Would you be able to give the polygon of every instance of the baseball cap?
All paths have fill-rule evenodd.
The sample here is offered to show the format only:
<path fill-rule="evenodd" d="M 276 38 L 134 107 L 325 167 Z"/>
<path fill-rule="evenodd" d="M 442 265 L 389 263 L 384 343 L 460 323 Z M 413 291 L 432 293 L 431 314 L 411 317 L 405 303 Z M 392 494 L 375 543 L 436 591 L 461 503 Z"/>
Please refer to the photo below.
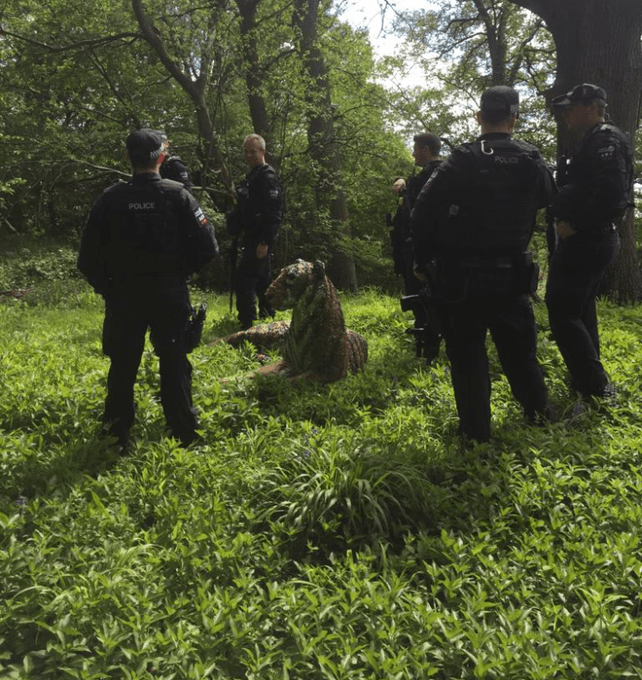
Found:
<path fill-rule="evenodd" d="M 131 160 L 137 162 L 148 163 L 158 158 L 163 152 L 163 139 L 160 132 L 152 129 L 141 129 L 130 133 L 126 140 L 126 145 L 127 151 Z"/>
<path fill-rule="evenodd" d="M 482 94 L 481 99 L 480 107 L 483 113 L 489 113 L 504 114 L 507 116 L 511 114 L 519 115 L 519 95 L 513 88 L 506 86 L 494 86 L 489 88 Z"/>
<path fill-rule="evenodd" d="M 567 93 L 556 97 L 551 100 L 551 106 L 559 108 L 569 106 L 573 104 L 580 103 L 584 105 L 590 104 L 594 101 L 596 101 L 605 107 L 607 100 L 607 96 L 606 92 L 603 88 L 593 84 L 588 83 L 584 83 L 574 87 Z"/>
<path fill-rule="evenodd" d="M 154 130 L 154 132 L 160 136 L 163 141 L 164 142 L 168 142 L 168 137 L 165 131 L 163 130 Z"/>

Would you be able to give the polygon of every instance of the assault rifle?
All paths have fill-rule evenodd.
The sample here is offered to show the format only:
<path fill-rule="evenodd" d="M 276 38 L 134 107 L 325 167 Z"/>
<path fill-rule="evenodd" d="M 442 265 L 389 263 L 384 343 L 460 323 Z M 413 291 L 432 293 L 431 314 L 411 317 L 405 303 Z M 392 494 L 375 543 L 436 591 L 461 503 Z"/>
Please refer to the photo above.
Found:
<path fill-rule="evenodd" d="M 444 311 L 442 298 L 435 294 L 436 268 L 436 263 L 432 262 L 426 268 L 426 280 L 424 285 L 417 294 L 402 296 L 400 302 L 402 311 L 423 312 L 418 316 L 426 320 L 424 327 L 415 327 L 407 329 L 407 333 L 415 336 L 416 357 L 425 356 L 429 365 L 438 353 L 440 340 L 443 335 L 444 325 Z"/>

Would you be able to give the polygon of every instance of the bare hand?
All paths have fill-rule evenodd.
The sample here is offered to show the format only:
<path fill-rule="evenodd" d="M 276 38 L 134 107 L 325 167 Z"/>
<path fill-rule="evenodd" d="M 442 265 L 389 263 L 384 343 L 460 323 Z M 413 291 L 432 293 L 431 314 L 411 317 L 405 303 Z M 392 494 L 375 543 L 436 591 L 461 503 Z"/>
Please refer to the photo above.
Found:
<path fill-rule="evenodd" d="M 558 236 L 562 239 L 565 239 L 575 234 L 576 230 L 571 227 L 569 222 L 562 220 L 556 220 L 556 228 Z"/>
<path fill-rule="evenodd" d="M 406 187 L 406 183 L 404 179 L 398 179 L 393 183 L 392 188 L 393 192 L 397 195 L 399 195 Z"/>
<path fill-rule="evenodd" d="M 257 259 L 261 259 L 265 258 L 268 253 L 268 246 L 265 244 L 258 244 L 256 250 L 256 255 Z"/>

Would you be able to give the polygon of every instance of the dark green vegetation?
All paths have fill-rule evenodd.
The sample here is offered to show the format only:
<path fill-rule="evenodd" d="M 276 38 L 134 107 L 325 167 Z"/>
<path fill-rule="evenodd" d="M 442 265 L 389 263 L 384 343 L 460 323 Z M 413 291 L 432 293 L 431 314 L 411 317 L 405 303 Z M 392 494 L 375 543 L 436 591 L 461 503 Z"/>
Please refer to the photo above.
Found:
<path fill-rule="evenodd" d="M 126 0 L 11 0 L 0 15 L 0 234 L 77 239 L 92 203 L 104 188 L 128 175 L 123 142 L 129 131 L 145 125 L 167 130 L 173 154 L 179 154 L 193 173 L 197 197 L 216 226 L 223 246 L 230 245 L 221 224 L 232 204 L 231 189 L 247 171 L 240 147 L 249 131 L 266 137 L 270 161 L 283 181 L 286 209 L 276 256 L 279 267 L 299 257 L 325 260 L 335 284 L 345 291 L 368 285 L 386 289 L 392 286 L 385 213 L 396 208 L 390 187 L 395 178 L 414 171 L 408 147 L 413 134 L 430 129 L 456 145 L 478 134 L 473 118 L 482 91 L 493 83 L 516 85 L 521 95 L 521 116 L 515 135 L 539 146 L 549 164 L 568 143 L 559 139 L 545 101 L 579 82 L 598 82 L 609 91 L 609 112 L 636 143 L 642 73 L 642 6 L 638 0 L 588 0 L 428 0 L 411 13 L 393 2 L 368 2 L 364 20 L 372 27 L 381 18 L 382 34 L 376 37 L 347 23 L 355 0 Z M 622 251 L 605 286 L 611 300 L 638 302 L 642 297 L 642 282 L 634 239 L 641 232 L 631 213 L 625 225 Z M 401 40 L 394 56 L 377 58 L 376 42 L 388 32 Z M 229 285 L 221 266 L 208 272 L 208 285 L 219 292 Z"/>
<path fill-rule="evenodd" d="M 22 299 L 3 297 L 0 313 L 0 678 L 54 679 L 342 679 L 495 678 L 500 680 L 642 678 L 642 630 L 640 607 L 642 498 L 641 313 L 637 308 L 600 307 L 605 364 L 620 387 L 618 403 L 606 412 L 593 411 L 567 422 L 572 400 L 565 387 L 561 358 L 547 335 L 544 305 L 537 305 L 542 352 L 553 400 L 567 420 L 544 429 L 526 426 L 493 359 L 494 442 L 468 451 L 460 448 L 447 367 L 443 355 L 431 370 L 415 359 L 404 329 L 410 322 L 394 298 L 370 289 L 342 300 L 348 324 L 369 339 L 371 358 L 364 373 L 328 386 L 242 378 L 257 364 L 254 351 L 210 344 L 234 327 L 224 298 L 194 290 L 194 300 L 206 299 L 211 307 L 202 346 L 193 353 L 196 401 L 201 413 L 204 443 L 187 450 L 164 438 L 154 355 L 147 349 L 140 369 L 133 451 L 124 459 L 97 438 L 107 364 L 100 351 L 101 302 L 82 281 L 34 282 Z M 0 267 L 3 280 L 16 276 L 19 258 Z M 221 386 L 220 376 L 240 378 Z"/>

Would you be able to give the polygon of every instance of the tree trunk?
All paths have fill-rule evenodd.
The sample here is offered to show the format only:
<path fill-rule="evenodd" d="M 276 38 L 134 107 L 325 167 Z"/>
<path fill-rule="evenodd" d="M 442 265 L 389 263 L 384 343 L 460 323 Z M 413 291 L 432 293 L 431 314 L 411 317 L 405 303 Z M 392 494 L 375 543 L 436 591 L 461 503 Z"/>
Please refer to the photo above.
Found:
<path fill-rule="evenodd" d="M 614 123 L 628 135 L 633 145 L 639 119 L 640 94 L 642 87 L 642 52 L 640 40 L 642 33 L 642 0 L 516 0 L 510 0 L 516 4 L 532 11 L 545 20 L 556 44 L 557 60 L 556 80 L 548 95 L 549 100 L 556 95 L 569 91 L 573 86 L 585 82 L 593 83 L 604 88 L 608 95 L 608 111 Z M 606 278 L 605 293 L 620 303 L 639 301 L 642 297 L 642 277 L 636 250 L 633 220 L 633 211 L 629 209 L 620 230 L 622 248 Z M 578 140 L 570 139 L 562 126 L 558 126 L 558 153 L 574 148 Z"/>
<path fill-rule="evenodd" d="M 311 156 L 319 171 L 315 189 L 317 208 L 321 215 L 328 209 L 332 226 L 339 235 L 351 237 L 346 197 L 340 186 L 341 161 L 336 142 L 328 72 L 323 55 L 318 46 L 318 16 L 320 0 L 295 0 L 294 22 L 300 32 L 299 43 L 306 70 L 311 82 L 306 92 L 308 108 L 308 140 Z M 333 254 L 333 259 L 329 266 L 329 272 L 334 284 L 340 289 L 353 291 L 357 290 L 357 279 L 353 257 L 338 249 Z"/>
<path fill-rule="evenodd" d="M 505 31 L 506 27 L 506 19 L 508 8 L 503 6 L 499 8 L 499 16 L 496 21 L 495 14 L 491 15 L 487 6 L 484 0 L 472 0 L 484 24 L 486 33 L 491 65 L 491 86 L 500 85 L 513 85 L 507 81 L 507 48 Z"/>
<path fill-rule="evenodd" d="M 208 55 L 202 53 L 200 61 L 200 75 L 195 79 L 183 72 L 169 54 L 159 32 L 155 28 L 152 21 L 148 18 L 142 5 L 142 0 L 132 0 L 133 9 L 139 26 L 144 38 L 156 53 L 165 68 L 192 100 L 195 108 L 196 119 L 200 136 L 207 141 L 207 157 L 204 164 L 206 169 L 211 159 L 219 174 L 221 181 L 227 189 L 231 190 L 232 184 L 229 173 L 218 148 L 215 143 L 214 128 L 206 101 L 205 94 L 208 79 L 207 75 L 211 66 L 211 60 Z"/>
<path fill-rule="evenodd" d="M 245 78 L 248 95 L 248 100 L 254 133 L 261 135 L 266 141 L 269 162 L 279 171 L 280 159 L 270 152 L 273 148 L 270 132 L 269 118 L 266 104 L 262 89 L 262 70 L 259 58 L 257 33 L 257 10 L 260 0 L 236 0 L 241 18 L 241 26 L 242 46 L 244 58 Z"/>

